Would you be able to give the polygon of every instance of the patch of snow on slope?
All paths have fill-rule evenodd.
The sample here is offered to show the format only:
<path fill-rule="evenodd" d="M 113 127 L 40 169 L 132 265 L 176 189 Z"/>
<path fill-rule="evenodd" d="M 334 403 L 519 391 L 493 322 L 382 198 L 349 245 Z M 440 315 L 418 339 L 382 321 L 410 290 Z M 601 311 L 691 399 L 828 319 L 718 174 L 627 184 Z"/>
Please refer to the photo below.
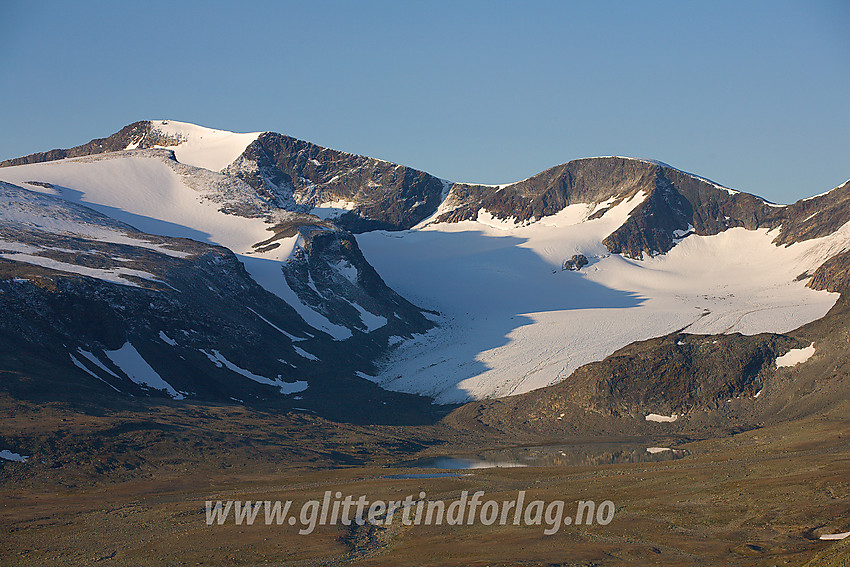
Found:
<path fill-rule="evenodd" d="M 850 178 L 847 181 L 836 187 L 828 191 L 805 198 L 799 201 L 806 201 L 810 200 L 827 195 L 832 192 L 845 186 L 850 182 Z"/>
<path fill-rule="evenodd" d="M 69 355 L 74 365 L 96 379 L 106 384 L 114 390 L 120 392 L 117 388 L 107 382 L 102 378 L 93 372 L 88 368 L 78 359 L 71 353 L 69 351 Z M 115 374 L 107 370 L 110 374 L 114 375 Z M 98 361 L 98 365 L 102 367 L 102 366 Z"/>
<path fill-rule="evenodd" d="M 601 159 L 608 157 L 612 157 L 643 162 L 661 166 L 670 169 L 672 169 L 690 177 L 703 181 L 713 186 L 718 189 L 726 191 L 728 194 L 733 195 L 740 193 L 739 191 L 723 186 L 709 179 L 700 176 L 674 167 L 666 163 L 652 159 L 627 157 L 623 156 L 603 156 Z M 599 159 L 601 158 L 588 158 L 591 159 Z"/>
<path fill-rule="evenodd" d="M 299 347 L 293 345 L 292 347 L 298 355 L 304 358 L 315 361 L 320 361 L 320 359 L 314 355 L 310 353 Z"/>
<path fill-rule="evenodd" d="M 355 209 L 357 205 L 353 202 L 342 200 L 338 200 L 336 201 L 331 201 L 317 204 L 309 213 L 322 219 L 333 219 L 338 217 L 345 213 Z"/>
<path fill-rule="evenodd" d="M 211 353 L 201 349 L 201 352 L 207 356 L 216 366 L 220 367 L 224 366 L 229 370 L 256 382 L 273 386 L 279 389 L 282 394 L 287 394 L 291 392 L 295 386 L 293 384 L 271 379 L 255 374 L 232 363 L 217 350 L 212 350 Z M 305 387 L 293 391 L 300 391 L 307 388 Z M 294 384 L 301 384 L 297 382 Z"/>
<path fill-rule="evenodd" d="M 340 274 L 353 284 L 357 284 L 358 272 L 357 268 L 347 261 L 342 260 L 333 265 L 333 266 Z"/>
<path fill-rule="evenodd" d="M 257 317 L 270 326 L 293 341 L 301 341 L 308 340 L 305 338 L 300 338 L 293 335 L 289 333 L 278 327 L 251 308 L 247 306 L 247 309 L 256 315 Z"/>
<path fill-rule="evenodd" d="M 695 227 L 689 223 L 687 230 L 675 229 L 673 232 L 673 237 L 676 239 L 681 239 L 695 232 Z"/>
<path fill-rule="evenodd" d="M 96 357 L 92 353 L 82 349 L 78 348 L 78 353 L 88 360 L 93 364 L 108 374 L 113 376 L 116 378 L 120 377 L 107 367 Z"/>
<path fill-rule="evenodd" d="M 159 331 L 159 337 L 162 341 L 171 346 L 177 346 L 177 342 L 172 339 L 166 335 L 167 334 L 163 331 Z"/>
<path fill-rule="evenodd" d="M 39 247 L 29 245 L 24 243 L 5 241 L 0 238 L 0 251 L 18 254 L 28 254 L 37 252 L 41 250 Z"/>
<path fill-rule="evenodd" d="M 792 349 L 782 356 L 776 358 L 775 363 L 777 368 L 792 367 L 798 364 L 805 362 L 810 359 L 815 352 L 814 342 L 808 347 L 797 349 Z"/>
<path fill-rule="evenodd" d="M 0 453 L 0 459 L 3 459 L 9 461 L 21 462 L 25 462 L 29 457 L 13 452 L 9 450 L 2 450 Z"/>
<path fill-rule="evenodd" d="M 833 534 L 823 534 L 819 536 L 819 540 L 842 540 L 850 537 L 850 531 L 846 532 Z"/>
<path fill-rule="evenodd" d="M 678 415 L 674 414 L 670 416 L 666 416 L 658 414 L 651 413 L 645 416 L 645 421 L 656 422 L 674 422 L 678 419 Z"/>
<path fill-rule="evenodd" d="M 366 310 L 355 302 L 349 302 L 359 313 L 362 322 L 367 328 L 367 332 L 370 333 L 386 325 L 388 321 L 385 317 L 374 314 Z"/>
<path fill-rule="evenodd" d="M 289 395 L 305 391 L 309 386 L 308 382 L 304 381 L 296 381 L 291 383 L 285 382 L 278 383 L 281 393 L 285 395 Z M 303 399 L 299 397 L 295 399 Z"/>
<path fill-rule="evenodd" d="M 446 212 L 454 209 L 460 203 L 455 203 L 450 197 L 451 189 L 455 184 L 447 180 L 441 179 L 442 187 L 440 203 L 434 213 L 421 221 L 415 226 L 414 225 L 413 230 L 418 230 L 432 223 L 440 216 Z"/>
<path fill-rule="evenodd" d="M 31 264 L 67 273 L 73 273 L 119 284 L 134 287 L 140 287 L 140 285 L 122 276 L 133 276 L 155 282 L 164 283 L 148 272 L 121 267 L 106 269 L 93 268 L 58 261 L 46 257 L 15 253 L 2 253 L 0 257 L 10 260 Z"/>
<path fill-rule="evenodd" d="M 184 399 L 185 395 L 177 391 L 169 384 L 159 376 L 159 375 L 144 359 L 130 342 L 127 342 L 119 349 L 115 351 L 105 351 L 106 356 L 130 378 L 135 383 L 159 390 L 164 390 L 173 398 L 179 400 Z"/>
<path fill-rule="evenodd" d="M 245 148 L 257 139 L 262 132 L 246 133 L 237 133 L 221 130 L 212 129 L 192 124 L 168 120 L 152 121 L 152 132 L 158 132 L 171 137 L 179 138 L 182 142 L 173 148 L 177 160 L 182 163 L 215 171 L 220 171 L 232 163 L 244 152 Z"/>

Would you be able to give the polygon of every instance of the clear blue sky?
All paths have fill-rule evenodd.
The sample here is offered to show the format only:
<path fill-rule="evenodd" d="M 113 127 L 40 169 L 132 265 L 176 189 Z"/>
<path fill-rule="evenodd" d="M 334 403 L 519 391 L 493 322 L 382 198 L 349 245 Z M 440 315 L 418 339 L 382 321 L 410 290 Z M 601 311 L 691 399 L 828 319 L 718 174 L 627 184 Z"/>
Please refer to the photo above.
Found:
<path fill-rule="evenodd" d="M 168 118 L 237 131 L 274 130 L 338 149 L 400 162 L 455 181 L 505 184 L 575 158 L 609 154 L 655 158 L 729 186 L 784 203 L 829 189 L 850 178 L 850 4 L 847 0 L 714 2 L 324 2 L 320 1 L 276 2 L 52 2 L 0 0 L 0 160 L 108 135 L 134 120 Z"/>

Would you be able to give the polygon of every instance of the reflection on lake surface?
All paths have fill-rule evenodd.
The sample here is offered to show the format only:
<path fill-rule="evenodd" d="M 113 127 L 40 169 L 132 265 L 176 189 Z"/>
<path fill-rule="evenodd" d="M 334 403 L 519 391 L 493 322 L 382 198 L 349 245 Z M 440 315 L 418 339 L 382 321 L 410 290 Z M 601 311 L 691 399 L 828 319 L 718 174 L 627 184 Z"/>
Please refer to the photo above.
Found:
<path fill-rule="evenodd" d="M 469 474 L 456 472 L 452 473 L 444 472 L 438 473 L 410 474 L 400 474 L 388 475 L 381 478 L 394 479 L 430 479 L 435 478 L 456 477 L 469 476 Z"/>
<path fill-rule="evenodd" d="M 667 461 L 681 458 L 688 454 L 686 450 L 664 447 L 653 447 L 646 444 L 624 443 L 593 443 L 587 444 L 553 445 L 517 447 L 489 450 L 469 455 L 441 456 L 424 458 L 404 463 L 405 467 L 457 470 L 488 468 L 541 466 L 572 466 Z"/>

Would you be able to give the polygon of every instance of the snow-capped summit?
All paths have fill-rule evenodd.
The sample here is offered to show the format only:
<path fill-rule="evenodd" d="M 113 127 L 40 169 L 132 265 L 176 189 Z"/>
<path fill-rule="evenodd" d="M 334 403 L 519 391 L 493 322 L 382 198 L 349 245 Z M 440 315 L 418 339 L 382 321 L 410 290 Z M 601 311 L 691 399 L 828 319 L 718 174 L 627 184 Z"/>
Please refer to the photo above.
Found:
<path fill-rule="evenodd" d="M 177 160 L 182 163 L 215 171 L 220 171 L 232 163 L 243 153 L 247 146 L 257 139 L 262 132 L 239 133 L 209 128 L 188 123 L 171 120 L 155 120 L 150 122 L 151 126 L 150 131 L 151 139 L 160 139 L 159 145 L 173 148 Z M 126 149 L 133 149 L 138 147 L 139 140 L 129 143 Z"/>

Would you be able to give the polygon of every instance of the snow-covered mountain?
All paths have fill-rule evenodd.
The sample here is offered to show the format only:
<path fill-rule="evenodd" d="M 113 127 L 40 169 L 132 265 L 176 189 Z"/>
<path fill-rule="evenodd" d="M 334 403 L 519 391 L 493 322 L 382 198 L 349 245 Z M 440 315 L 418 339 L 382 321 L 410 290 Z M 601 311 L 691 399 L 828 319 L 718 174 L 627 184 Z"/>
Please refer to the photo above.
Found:
<path fill-rule="evenodd" d="M 519 394 L 563 381 L 584 365 L 601 360 L 632 343 L 675 333 L 784 333 L 825 316 L 844 287 L 850 236 L 850 184 L 791 205 L 776 205 L 651 160 L 611 157 L 575 160 L 514 184 L 491 186 L 452 183 L 407 167 L 325 148 L 276 133 L 237 134 L 168 120 L 135 122 L 112 136 L 73 148 L 36 154 L 0 163 L 4 203 L 0 211 L 0 301 L 10 316 L 0 323 L 5 368 L 18 372 L 47 348 L 51 364 L 91 387 L 182 398 L 300 400 L 297 405 L 319 411 L 390 400 L 417 405 L 419 398 L 381 393 L 375 386 L 452 402 Z M 87 309 L 34 308 L 78 299 Z M 109 296 L 106 309 L 91 317 L 100 296 Z M 175 305 L 191 323 L 180 324 Z"/>

